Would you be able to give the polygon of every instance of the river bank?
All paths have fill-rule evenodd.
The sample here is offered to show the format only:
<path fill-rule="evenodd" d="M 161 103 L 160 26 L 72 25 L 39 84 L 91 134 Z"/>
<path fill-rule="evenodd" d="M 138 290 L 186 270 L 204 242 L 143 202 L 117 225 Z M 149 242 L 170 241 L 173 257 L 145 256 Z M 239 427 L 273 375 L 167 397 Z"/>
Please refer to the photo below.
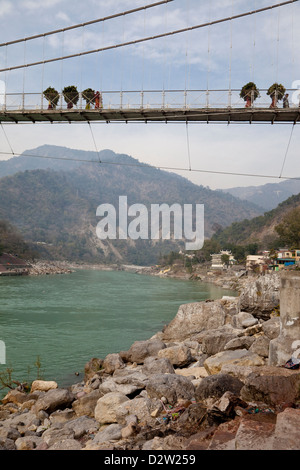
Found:
<path fill-rule="evenodd" d="M 276 273 L 247 280 L 238 297 L 225 297 L 220 300 L 181 305 L 175 318 L 163 329 L 147 340 L 134 342 L 128 350 L 112 353 L 103 358 L 92 358 L 85 366 L 85 379 L 67 388 L 59 388 L 56 382 L 33 382 L 28 394 L 21 385 L 7 394 L 0 407 L 0 446 L 5 449 L 18 450 L 112 450 L 116 451 L 189 450 L 299 450 L 300 434 L 300 371 L 269 365 L 269 345 L 280 333 L 279 301 L 279 275 Z"/>
<path fill-rule="evenodd" d="M 256 278 L 260 275 L 253 273 L 248 273 L 244 266 L 235 267 L 224 270 L 212 270 L 209 265 L 195 265 L 191 268 L 187 268 L 182 265 L 174 265 L 169 267 L 153 266 L 142 266 L 122 264 L 96 264 L 67 261 L 55 261 L 41 260 L 30 264 L 29 275 L 69 274 L 77 270 L 112 271 L 123 271 L 143 275 L 155 276 L 161 278 L 167 278 L 185 280 L 199 281 L 205 283 L 211 283 L 224 289 L 238 291 L 243 288 L 246 283 L 248 278 Z"/>
<path fill-rule="evenodd" d="M 68 274 L 78 270 L 111 271 L 123 271 L 143 275 L 155 276 L 161 278 L 166 278 L 177 279 L 186 281 L 191 280 L 206 283 L 211 283 L 218 287 L 228 290 L 240 291 L 247 282 L 247 278 L 254 278 L 260 276 L 253 273 L 247 273 L 243 265 L 237 269 L 229 269 L 221 271 L 217 271 L 211 270 L 209 266 L 204 265 L 195 265 L 192 270 L 181 266 L 164 267 L 158 266 L 143 266 L 120 264 L 93 264 L 65 261 L 48 261 L 44 260 L 31 264 L 30 275 L 61 274 Z"/>

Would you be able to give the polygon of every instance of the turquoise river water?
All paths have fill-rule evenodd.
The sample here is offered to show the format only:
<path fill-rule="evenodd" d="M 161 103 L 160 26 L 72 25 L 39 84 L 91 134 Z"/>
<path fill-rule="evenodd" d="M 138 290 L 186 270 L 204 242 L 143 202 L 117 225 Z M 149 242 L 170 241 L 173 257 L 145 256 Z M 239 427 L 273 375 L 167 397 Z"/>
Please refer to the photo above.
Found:
<path fill-rule="evenodd" d="M 104 358 L 107 354 L 129 349 L 133 341 L 148 339 L 174 318 L 181 304 L 219 298 L 225 295 L 234 295 L 233 293 L 214 286 L 194 281 L 185 281 L 153 277 L 118 271 L 78 270 L 71 274 L 33 277 L 0 277 L 0 340 L 5 343 L 6 359 L 5 364 L 0 365 L 0 373 L 9 368 L 13 369 L 13 378 L 22 381 L 37 379 L 38 370 L 44 380 L 56 380 L 61 387 L 74 383 L 82 378 L 85 363 L 93 357 Z M 35 365 L 40 360 L 40 369 Z"/>

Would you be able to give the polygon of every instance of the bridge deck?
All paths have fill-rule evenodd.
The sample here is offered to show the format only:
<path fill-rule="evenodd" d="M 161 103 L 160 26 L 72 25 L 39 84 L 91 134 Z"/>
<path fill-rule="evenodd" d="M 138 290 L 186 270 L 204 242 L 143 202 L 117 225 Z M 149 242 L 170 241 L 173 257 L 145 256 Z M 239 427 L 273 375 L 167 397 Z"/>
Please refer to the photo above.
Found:
<path fill-rule="evenodd" d="M 262 108 L 192 108 L 194 109 L 174 108 L 170 109 L 166 108 L 148 108 L 128 109 L 124 108 L 114 109 L 75 109 L 67 110 L 63 109 L 47 110 L 10 110 L 0 111 L 0 122 L 24 123 L 27 122 L 31 123 L 48 122 L 54 123 L 65 122 L 87 122 L 91 121 L 106 122 L 224 122 L 273 123 L 297 123 L 300 119 L 300 108 L 297 107 L 293 108 L 276 108 L 274 109 Z"/>

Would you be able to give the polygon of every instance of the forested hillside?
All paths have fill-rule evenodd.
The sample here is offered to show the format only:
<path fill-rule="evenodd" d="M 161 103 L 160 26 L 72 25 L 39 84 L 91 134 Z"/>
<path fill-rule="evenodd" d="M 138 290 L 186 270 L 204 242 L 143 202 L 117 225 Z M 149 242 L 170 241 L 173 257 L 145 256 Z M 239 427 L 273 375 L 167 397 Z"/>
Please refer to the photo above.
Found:
<path fill-rule="evenodd" d="M 260 249 L 276 248 L 281 242 L 278 234 L 275 228 L 280 224 L 290 211 L 296 208 L 300 208 L 300 194 L 298 194 L 289 198 L 278 206 L 277 208 L 267 212 L 264 215 L 247 220 L 236 222 L 224 229 L 217 232 L 213 237 L 214 240 L 218 240 L 220 244 L 224 247 L 229 244 L 242 245 L 247 245 L 252 243 L 256 243 Z"/>
<path fill-rule="evenodd" d="M 90 262 L 113 262 L 118 261 L 139 264 L 155 263 L 161 253 L 167 253 L 171 250 L 180 248 L 183 244 L 168 242 L 153 242 L 145 240 L 133 240 L 100 241 L 96 236 L 96 226 L 99 220 L 96 216 L 97 207 L 101 204 L 108 203 L 118 207 L 119 196 L 127 196 L 129 205 L 137 203 L 143 204 L 148 208 L 153 204 L 204 204 L 205 212 L 205 233 L 208 238 L 219 228 L 226 226 L 245 217 L 251 218 L 261 213 L 261 209 L 252 204 L 237 199 L 230 195 L 211 190 L 203 186 L 198 186 L 183 177 L 146 165 L 127 155 L 119 155 L 107 149 L 99 153 L 82 151 L 52 146 L 45 146 L 26 152 L 29 156 L 15 157 L 8 161 L 0 163 L 0 176 L 2 170 L 7 176 L 0 178 L 0 217 L 13 223 L 20 231 L 26 240 L 45 257 L 56 259 L 82 260 Z"/>
<path fill-rule="evenodd" d="M 31 259 L 36 256 L 24 241 L 21 235 L 16 228 L 9 223 L 3 220 L 0 220 L 0 257 L 4 253 L 12 254 L 24 259 Z"/>

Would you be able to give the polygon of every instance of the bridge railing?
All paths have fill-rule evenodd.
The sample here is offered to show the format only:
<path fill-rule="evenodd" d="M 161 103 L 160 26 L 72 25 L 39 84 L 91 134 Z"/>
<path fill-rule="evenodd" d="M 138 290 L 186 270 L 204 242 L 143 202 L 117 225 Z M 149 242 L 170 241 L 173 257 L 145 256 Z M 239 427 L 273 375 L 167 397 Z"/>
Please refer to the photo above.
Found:
<path fill-rule="evenodd" d="M 113 110 L 140 109 L 212 109 L 245 108 L 245 102 L 240 96 L 240 90 L 170 90 L 158 91 L 145 90 L 141 91 L 105 91 L 101 92 L 101 101 L 100 108 Z M 47 101 L 42 93 L 1 93 L 0 89 L 0 111 L 45 111 L 49 109 L 49 101 Z M 86 103 L 81 92 L 79 98 L 77 104 L 70 108 L 64 99 L 62 93 L 59 93 L 57 105 L 54 108 L 59 111 L 64 111 L 68 109 L 81 110 L 86 109 Z M 250 104 L 250 107 L 257 108 L 269 108 L 271 104 L 271 99 L 267 94 L 267 90 L 260 90 L 260 96 Z M 296 90 L 287 90 L 289 97 L 289 103 L 290 107 L 296 107 L 300 105 L 291 100 Z M 90 103 L 90 110 L 95 107 L 95 103 Z M 282 107 L 282 101 L 278 101 L 277 107 Z"/>

